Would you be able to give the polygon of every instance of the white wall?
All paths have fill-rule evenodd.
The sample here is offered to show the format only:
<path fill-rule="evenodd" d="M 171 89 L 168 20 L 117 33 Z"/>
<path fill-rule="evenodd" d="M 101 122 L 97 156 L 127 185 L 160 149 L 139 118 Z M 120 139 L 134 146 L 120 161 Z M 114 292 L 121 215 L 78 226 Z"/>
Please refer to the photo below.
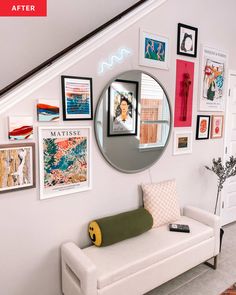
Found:
<path fill-rule="evenodd" d="M 0 90 L 24 74 L 65 48 L 121 12 L 139 1 L 135 0 L 116 1 L 114 0 L 98 0 L 94 1 L 78 0 L 69 0 L 65 1 L 51 0 L 47 0 L 47 17 L 0 17 L 0 34 L 1 38 L 0 59 Z"/>
<path fill-rule="evenodd" d="M 60 295 L 60 269 L 59 246 L 66 241 L 73 240 L 81 246 L 85 245 L 89 242 L 87 234 L 87 224 L 91 219 L 136 208 L 141 204 L 141 195 L 139 185 L 144 182 L 155 182 L 172 178 L 176 178 L 178 191 L 182 204 L 192 204 L 213 211 L 216 189 L 216 178 L 202 167 L 206 164 L 210 164 L 212 158 L 221 155 L 223 148 L 223 139 L 215 140 L 193 141 L 193 154 L 178 156 L 173 156 L 173 136 L 171 136 L 169 144 L 164 154 L 158 162 L 148 170 L 137 174 L 123 174 L 110 167 L 100 153 L 93 137 L 92 151 L 93 161 L 92 169 L 93 181 L 93 189 L 86 192 L 40 201 L 38 188 L 39 182 L 37 172 L 37 188 L 12 193 L 2 194 L 0 198 L 0 233 L 1 237 L 0 250 L 0 281 L 1 295 Z M 143 69 L 159 79 L 166 88 L 173 109 L 174 108 L 175 86 L 175 60 L 181 56 L 176 56 L 177 23 L 182 22 L 199 28 L 199 42 L 230 52 L 229 65 L 230 69 L 236 69 L 235 46 L 233 37 L 235 30 L 234 13 L 236 4 L 234 0 L 230 0 L 223 6 L 221 0 L 203 0 L 199 1 L 179 0 L 169 0 L 166 4 L 134 25 L 96 52 L 63 74 L 93 77 L 94 99 L 94 108 L 108 80 L 124 71 L 134 69 Z M 170 67 L 168 71 L 138 66 L 139 27 L 169 37 L 171 44 L 171 56 Z M 60 76 L 49 83 L 1 116 L 0 121 L 0 143 L 7 143 L 7 115 L 33 115 L 35 119 L 35 127 L 42 124 L 36 123 L 36 111 L 35 106 L 37 98 L 57 98 L 61 101 Z M 97 73 L 98 60 L 108 57 L 110 53 L 116 51 L 122 44 L 133 49 L 133 55 L 100 77 Z M 189 59 L 195 62 L 195 73 L 192 129 L 195 136 L 196 117 L 197 113 L 199 50 L 198 59 Z M 93 125 L 93 121 L 83 122 L 63 122 L 61 118 L 60 125 Z M 37 142 L 37 127 L 35 133 L 34 141 Z"/>

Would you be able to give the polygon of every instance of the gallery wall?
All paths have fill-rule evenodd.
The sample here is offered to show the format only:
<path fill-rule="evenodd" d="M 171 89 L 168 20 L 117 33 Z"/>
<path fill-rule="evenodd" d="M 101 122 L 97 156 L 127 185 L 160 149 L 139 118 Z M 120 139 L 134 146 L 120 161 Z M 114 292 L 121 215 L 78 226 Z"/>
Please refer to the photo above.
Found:
<path fill-rule="evenodd" d="M 212 158 L 223 154 L 223 139 L 193 140 L 192 154 L 173 156 L 173 130 L 169 143 L 163 155 L 158 162 L 149 169 L 136 174 L 124 174 L 113 169 L 103 158 L 96 144 L 94 134 L 92 138 L 92 190 L 45 200 L 39 200 L 39 173 L 38 148 L 36 148 L 36 188 L 6 193 L 0 195 L 0 235 L 1 239 L 0 254 L 1 261 L 0 270 L 0 279 L 1 293 L 9 295 L 60 295 L 60 245 L 67 241 L 73 241 L 83 248 L 89 243 L 87 232 L 87 224 L 92 219 L 137 208 L 142 204 L 140 184 L 150 182 L 155 182 L 175 178 L 181 205 L 192 204 L 213 212 L 216 189 L 216 178 L 205 169 L 203 165 L 210 165 Z M 169 96 L 172 111 L 174 110 L 176 58 L 195 62 L 195 72 L 193 102 L 193 109 L 192 130 L 195 138 L 196 118 L 197 114 L 205 114 L 198 111 L 200 46 L 198 48 L 198 55 L 196 59 L 176 56 L 177 26 L 179 22 L 197 27 L 199 31 L 199 45 L 203 44 L 229 52 L 229 69 L 236 69 L 235 46 L 233 37 L 235 30 L 234 15 L 235 5 L 234 0 L 227 1 L 227 5 L 222 6 L 221 0 L 193 1 L 181 0 L 177 1 L 169 0 L 162 6 L 122 33 L 85 59 L 61 74 L 82 77 L 93 77 L 93 87 L 94 109 L 101 94 L 108 81 L 125 71 L 136 69 L 144 70 L 159 80 L 165 88 Z M 59 123 L 37 123 L 36 108 L 37 100 L 41 98 L 50 99 L 57 99 L 61 102 L 61 81 L 60 75 L 0 116 L 0 143 L 9 143 L 8 136 L 8 116 L 27 115 L 34 117 L 34 138 L 31 142 L 35 142 L 37 147 L 38 126 L 93 126 L 93 121 L 63 121 L 61 115 Z M 163 70 L 139 65 L 139 28 L 170 38 L 170 57 L 169 70 Z M 123 61 L 101 75 L 97 73 L 98 64 L 101 59 L 105 59 L 122 46 L 132 49 L 132 54 Z"/>

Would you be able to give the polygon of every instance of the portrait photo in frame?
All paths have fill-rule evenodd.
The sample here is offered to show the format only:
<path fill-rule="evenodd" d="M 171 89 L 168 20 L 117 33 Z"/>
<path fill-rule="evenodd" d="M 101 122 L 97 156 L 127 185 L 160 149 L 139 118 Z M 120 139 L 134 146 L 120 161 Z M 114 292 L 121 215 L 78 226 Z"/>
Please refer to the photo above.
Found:
<path fill-rule="evenodd" d="M 182 55 L 193 57 L 197 57 L 197 49 L 198 33 L 198 29 L 194 27 L 185 24 L 179 23 L 178 22 L 177 49 L 177 54 Z"/>
<path fill-rule="evenodd" d="M 138 105 L 137 101 L 138 97 L 138 82 L 134 81 L 122 80 L 118 79 L 113 81 L 108 89 L 108 124 L 107 129 L 108 131 L 107 135 L 110 136 L 137 135 L 137 117 Z"/>
<path fill-rule="evenodd" d="M 91 189 L 91 126 L 80 126 L 76 127 L 72 126 L 56 127 L 52 126 L 50 127 L 39 127 L 39 154 L 40 176 L 40 199 L 45 199 L 68 194 L 71 194 Z"/>
<path fill-rule="evenodd" d="M 223 136 L 223 128 L 224 116 L 222 115 L 212 115 L 211 122 L 211 138 L 213 139 L 222 138 Z"/>
<path fill-rule="evenodd" d="M 202 140 L 209 139 L 209 135 L 210 127 L 211 116 L 207 115 L 197 115 L 197 119 L 196 134 L 196 140 Z"/>
<path fill-rule="evenodd" d="M 139 57 L 139 61 L 140 65 L 151 67 L 154 67 L 167 70 L 169 66 L 169 41 L 167 37 L 161 36 L 158 35 L 154 33 L 150 33 L 140 29 L 140 38 Z"/>
<path fill-rule="evenodd" d="M 10 192 L 11 191 L 24 189 L 35 188 L 35 143 L 18 143 L 16 144 L 1 144 L 0 147 L 0 193 Z"/>
<path fill-rule="evenodd" d="M 63 117 L 63 120 L 93 120 L 93 106 L 92 99 L 93 101 L 92 86 L 92 78 L 83 77 L 65 76 L 61 76 L 62 92 Z"/>
<path fill-rule="evenodd" d="M 190 130 L 186 130 L 182 129 L 184 130 L 175 130 L 174 133 L 174 140 L 173 149 L 174 147 L 173 154 L 176 155 L 192 153 L 192 131 Z"/>

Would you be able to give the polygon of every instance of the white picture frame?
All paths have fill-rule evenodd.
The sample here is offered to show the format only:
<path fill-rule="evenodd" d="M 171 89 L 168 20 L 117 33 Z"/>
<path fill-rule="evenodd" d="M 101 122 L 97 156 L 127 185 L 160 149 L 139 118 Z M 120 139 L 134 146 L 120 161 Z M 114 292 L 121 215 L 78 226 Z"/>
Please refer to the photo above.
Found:
<path fill-rule="evenodd" d="M 91 178 L 91 126 L 59 126 L 61 127 L 48 126 L 44 127 L 39 127 L 39 155 L 40 177 L 40 199 L 46 199 L 64 195 L 71 194 L 92 189 Z"/>
<path fill-rule="evenodd" d="M 188 154 L 192 153 L 192 146 L 193 132 L 190 130 L 176 130 L 174 131 L 173 142 L 173 154 L 175 155 Z"/>
<path fill-rule="evenodd" d="M 139 56 L 139 64 L 145 66 L 168 70 L 169 66 L 169 39 L 166 37 L 159 35 L 155 33 L 151 33 L 144 30 L 140 29 L 140 35 Z"/>
<path fill-rule="evenodd" d="M 200 82 L 199 107 L 199 111 L 204 111 L 221 112 L 225 110 L 225 97 L 227 70 L 227 65 L 228 55 L 226 52 L 210 47 L 206 46 L 202 46 L 201 54 L 200 77 Z"/>

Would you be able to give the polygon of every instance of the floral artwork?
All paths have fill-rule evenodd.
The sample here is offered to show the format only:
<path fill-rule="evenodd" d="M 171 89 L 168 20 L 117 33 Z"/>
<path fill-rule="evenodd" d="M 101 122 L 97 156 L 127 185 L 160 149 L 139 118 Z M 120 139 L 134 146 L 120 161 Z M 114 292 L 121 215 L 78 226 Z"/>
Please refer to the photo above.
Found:
<path fill-rule="evenodd" d="M 56 128 L 50 128 L 46 127 L 44 128 L 40 128 L 40 133 L 42 142 L 40 149 L 41 153 L 40 155 L 44 166 L 41 169 L 41 198 L 48 198 L 64 194 L 72 193 L 78 191 L 87 189 L 90 185 L 90 171 L 89 167 L 90 163 L 90 129 L 81 127 L 76 128 L 72 127 L 64 128 L 60 127 Z"/>
<path fill-rule="evenodd" d="M 210 122 L 210 116 L 208 115 L 198 115 L 197 118 L 196 139 L 198 140 L 202 140 L 207 139 L 209 138 Z"/>
<path fill-rule="evenodd" d="M 182 60 L 176 60 L 176 80 L 175 103 L 175 110 L 174 123 L 174 127 L 190 127 L 192 124 L 192 105 L 193 93 L 194 71 L 194 63 Z"/>
<path fill-rule="evenodd" d="M 40 99 L 37 104 L 37 109 L 38 121 L 41 122 L 59 121 L 59 102 L 56 100 L 54 100 Z"/>
<path fill-rule="evenodd" d="M 223 126 L 224 116 L 222 115 L 214 115 L 212 116 L 211 133 L 211 138 L 222 138 L 223 134 Z"/>
<path fill-rule="evenodd" d="M 0 145 L 0 193 L 8 192 L 13 190 L 31 188 L 35 186 L 34 171 L 34 149 L 35 147 L 33 143 L 27 144 L 18 144 Z"/>
<path fill-rule="evenodd" d="M 63 108 L 63 120 L 91 120 L 93 116 L 92 101 L 92 78 L 86 78 L 66 76 L 62 76 L 62 86 Z"/>
<path fill-rule="evenodd" d="M 224 111 L 225 105 L 225 77 L 227 61 L 227 53 L 211 48 L 207 47 L 203 47 L 201 71 L 202 75 L 201 80 L 201 90 L 200 97 L 199 110 L 204 111 Z"/>
<path fill-rule="evenodd" d="M 11 117 L 10 115 L 9 120 L 9 139 L 12 140 L 19 140 L 32 139 L 33 137 L 33 118 L 29 116 L 17 116 Z"/>

